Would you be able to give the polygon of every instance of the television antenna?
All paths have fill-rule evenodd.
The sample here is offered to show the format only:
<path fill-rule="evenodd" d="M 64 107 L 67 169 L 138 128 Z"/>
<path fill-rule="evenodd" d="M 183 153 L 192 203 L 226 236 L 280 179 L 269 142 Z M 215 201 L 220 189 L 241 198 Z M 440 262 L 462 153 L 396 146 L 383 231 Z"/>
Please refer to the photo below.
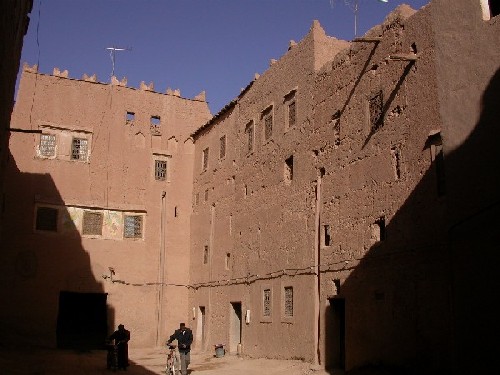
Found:
<path fill-rule="evenodd" d="M 359 0 L 343 0 L 344 4 L 350 8 L 351 8 L 354 14 L 354 36 L 356 39 L 357 35 L 358 14 L 359 12 Z M 375 0 L 382 3 L 387 3 L 390 1 L 388 0 Z M 336 0 L 330 0 L 330 3 L 333 8 L 333 6 Z"/>
<path fill-rule="evenodd" d="M 115 76 L 114 75 L 115 69 L 115 54 L 118 50 L 118 52 L 125 51 L 130 51 L 133 49 L 129 47 L 125 48 L 123 48 L 112 46 L 114 47 L 108 47 L 105 49 L 110 51 L 110 56 L 112 63 L 112 68 L 111 77 Z"/>

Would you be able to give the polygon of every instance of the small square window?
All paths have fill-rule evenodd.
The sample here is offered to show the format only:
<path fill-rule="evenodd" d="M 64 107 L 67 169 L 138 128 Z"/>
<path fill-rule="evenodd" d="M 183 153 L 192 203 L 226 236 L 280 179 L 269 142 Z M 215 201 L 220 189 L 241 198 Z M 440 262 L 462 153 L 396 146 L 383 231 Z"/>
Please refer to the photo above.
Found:
<path fill-rule="evenodd" d="M 294 313 L 293 302 L 293 287 L 284 287 L 284 313 L 285 317 L 293 317 Z"/>
<path fill-rule="evenodd" d="M 58 209 L 50 207 L 38 207 L 36 214 L 36 224 L 35 226 L 36 230 L 46 231 L 57 232 L 58 214 Z"/>
<path fill-rule="evenodd" d="M 220 137 L 220 149 L 219 158 L 222 159 L 226 156 L 226 135 L 222 135 L 224 136 Z"/>
<path fill-rule="evenodd" d="M 208 168 L 209 149 L 208 147 L 203 150 L 202 159 L 202 165 L 203 171 L 206 171 Z"/>
<path fill-rule="evenodd" d="M 83 215 L 82 232 L 85 235 L 102 235 L 103 214 L 99 212 L 84 211 Z"/>
<path fill-rule="evenodd" d="M 159 181 L 163 181 L 166 180 L 167 174 L 167 161 L 165 160 L 155 160 L 155 179 Z"/>
<path fill-rule="evenodd" d="M 56 136 L 52 134 L 41 134 L 40 141 L 39 149 L 40 151 L 40 155 L 44 157 L 51 157 L 55 156 L 56 138 Z"/>
<path fill-rule="evenodd" d="M 77 138 L 73 138 L 72 143 L 72 148 L 71 159 L 74 160 L 80 160 L 85 161 L 87 160 L 88 152 L 88 141 L 87 139 Z"/>
<path fill-rule="evenodd" d="M 124 238 L 142 238 L 143 226 L 143 215 L 125 215 L 124 220 Z"/>

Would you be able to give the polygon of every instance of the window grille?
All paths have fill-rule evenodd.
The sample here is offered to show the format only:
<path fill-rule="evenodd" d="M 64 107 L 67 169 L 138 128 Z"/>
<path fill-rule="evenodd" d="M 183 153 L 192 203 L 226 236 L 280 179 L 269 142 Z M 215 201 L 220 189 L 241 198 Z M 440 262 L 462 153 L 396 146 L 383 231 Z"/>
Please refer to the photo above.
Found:
<path fill-rule="evenodd" d="M 57 232 L 58 213 L 58 209 L 49 207 L 38 207 L 36 215 L 36 226 L 35 226 L 37 230 Z"/>
<path fill-rule="evenodd" d="M 162 181 L 166 180 L 167 174 L 167 161 L 163 160 L 155 160 L 155 179 L 161 181 Z"/>
<path fill-rule="evenodd" d="M 219 158 L 222 159 L 226 156 L 226 137 L 224 134 L 220 139 L 220 153 Z"/>
<path fill-rule="evenodd" d="M 254 130 L 254 126 L 253 122 L 251 122 L 246 126 L 245 131 L 245 132 L 247 136 L 247 152 L 252 152 L 253 150 Z"/>
<path fill-rule="evenodd" d="M 124 237 L 127 238 L 142 238 L 143 217 L 138 215 L 126 215 L 124 218 Z"/>
<path fill-rule="evenodd" d="M 40 143 L 40 154 L 45 157 L 50 157 L 55 156 L 56 136 L 52 134 L 41 134 Z"/>
<path fill-rule="evenodd" d="M 266 316 L 271 316 L 271 290 L 269 289 L 265 289 L 263 292 L 263 315 Z"/>
<path fill-rule="evenodd" d="M 82 233 L 86 235 L 102 235 L 103 214 L 99 212 L 84 211 L 83 216 Z"/>
<path fill-rule="evenodd" d="M 286 317 L 293 317 L 293 287 L 285 287 L 284 290 L 285 297 L 284 306 L 284 313 Z"/>
<path fill-rule="evenodd" d="M 375 131 L 379 129 L 379 128 L 383 126 L 383 98 L 382 91 L 380 91 L 372 97 L 369 101 L 369 112 L 371 128 L 371 131 Z"/>
<path fill-rule="evenodd" d="M 208 168 L 208 162 L 209 152 L 209 148 L 205 148 L 203 151 L 202 159 L 202 163 L 203 171 L 206 171 Z"/>
<path fill-rule="evenodd" d="M 87 139 L 77 138 L 73 138 L 72 143 L 72 148 L 71 159 L 74 160 L 87 160 L 88 144 L 88 143 Z"/>

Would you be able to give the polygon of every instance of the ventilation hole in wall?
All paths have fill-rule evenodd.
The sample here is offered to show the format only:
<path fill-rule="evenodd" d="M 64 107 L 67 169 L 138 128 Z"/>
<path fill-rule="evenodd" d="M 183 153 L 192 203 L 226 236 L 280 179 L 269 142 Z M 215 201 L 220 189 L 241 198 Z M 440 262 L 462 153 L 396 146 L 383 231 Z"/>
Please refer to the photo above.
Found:
<path fill-rule="evenodd" d="M 411 52 L 415 54 L 417 53 L 417 48 L 416 43 L 412 43 L 411 46 Z"/>

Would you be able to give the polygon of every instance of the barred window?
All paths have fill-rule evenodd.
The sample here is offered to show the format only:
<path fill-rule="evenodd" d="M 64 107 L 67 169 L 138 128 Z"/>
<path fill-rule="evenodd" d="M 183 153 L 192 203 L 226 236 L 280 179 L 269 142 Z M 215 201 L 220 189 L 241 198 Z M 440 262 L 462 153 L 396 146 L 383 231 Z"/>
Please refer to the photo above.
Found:
<path fill-rule="evenodd" d="M 161 181 L 162 181 L 166 180 L 167 174 L 167 161 L 163 160 L 155 160 L 155 179 Z"/>
<path fill-rule="evenodd" d="M 271 316 L 271 289 L 264 289 L 263 294 L 263 315 L 267 317 L 270 316 Z"/>
<path fill-rule="evenodd" d="M 84 211 L 83 216 L 82 233 L 88 235 L 102 235 L 103 215 L 102 213 L 98 212 Z"/>
<path fill-rule="evenodd" d="M 40 155 L 46 157 L 50 157 L 55 156 L 56 136 L 52 134 L 42 134 L 41 133 L 39 151 L 40 149 Z"/>
<path fill-rule="evenodd" d="M 285 317 L 293 317 L 293 287 L 285 287 L 284 290 L 284 313 Z"/>
<path fill-rule="evenodd" d="M 208 147 L 203 150 L 202 159 L 202 165 L 203 171 L 206 171 L 208 168 L 208 161 L 209 153 L 209 149 Z"/>
<path fill-rule="evenodd" d="M 87 139 L 77 138 L 73 138 L 72 143 L 72 148 L 71 159 L 74 160 L 87 160 L 88 147 L 88 143 Z"/>
<path fill-rule="evenodd" d="M 36 214 L 36 224 L 35 226 L 36 230 L 47 231 L 57 232 L 58 212 L 58 208 L 46 207 L 38 207 Z"/>
<path fill-rule="evenodd" d="M 226 135 L 223 135 L 220 139 L 220 151 L 219 158 L 222 159 L 226 156 Z"/>
<path fill-rule="evenodd" d="M 375 131 L 379 129 L 379 128 L 383 126 L 383 98 L 382 91 L 379 91 L 373 96 L 369 100 L 369 113 L 370 119 L 371 131 Z"/>
<path fill-rule="evenodd" d="M 253 151 L 254 131 L 254 125 L 253 121 L 249 123 L 248 123 L 245 129 L 245 132 L 247 140 L 247 152 L 251 152 Z"/>
<path fill-rule="evenodd" d="M 139 215 L 125 215 L 124 220 L 124 238 L 142 238 L 143 220 L 143 216 Z"/>

